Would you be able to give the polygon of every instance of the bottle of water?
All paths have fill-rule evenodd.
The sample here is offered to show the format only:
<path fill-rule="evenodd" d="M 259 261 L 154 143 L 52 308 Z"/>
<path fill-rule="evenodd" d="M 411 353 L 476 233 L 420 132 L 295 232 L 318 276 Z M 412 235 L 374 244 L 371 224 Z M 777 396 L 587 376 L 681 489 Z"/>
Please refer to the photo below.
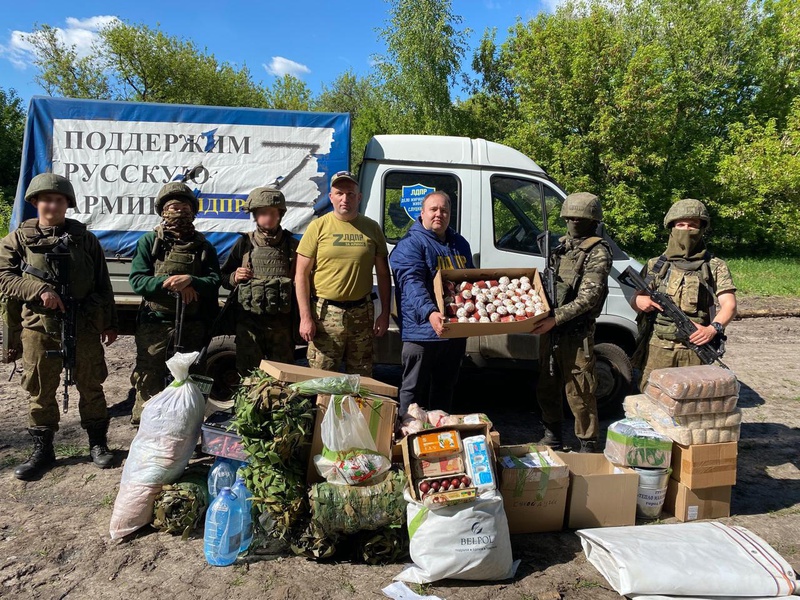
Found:
<path fill-rule="evenodd" d="M 204 543 L 204 552 L 207 562 L 213 566 L 228 566 L 235 562 L 241 545 L 242 533 L 242 515 L 239 502 L 235 495 L 229 487 L 224 487 L 208 508 L 205 520 Z"/>
<path fill-rule="evenodd" d="M 215 498 L 224 487 L 232 488 L 236 479 L 234 467 L 228 459 L 221 457 L 217 457 L 208 475 L 208 490 L 211 499 Z"/>
<path fill-rule="evenodd" d="M 252 493 L 247 489 L 244 479 L 238 476 L 232 489 L 239 503 L 242 517 L 242 528 L 241 544 L 239 552 L 245 552 L 249 547 L 252 541 L 253 537 L 252 502 Z"/>

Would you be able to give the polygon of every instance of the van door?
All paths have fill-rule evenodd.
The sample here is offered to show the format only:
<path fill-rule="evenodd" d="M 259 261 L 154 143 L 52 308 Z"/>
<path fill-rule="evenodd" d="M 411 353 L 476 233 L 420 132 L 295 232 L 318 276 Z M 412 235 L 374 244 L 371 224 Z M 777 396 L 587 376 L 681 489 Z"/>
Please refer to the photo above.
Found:
<path fill-rule="evenodd" d="M 565 223 L 558 217 L 561 198 L 556 189 L 531 176 L 484 171 L 482 175 L 482 187 L 486 191 L 483 197 L 491 200 L 482 202 L 480 224 L 480 267 L 485 268 L 544 268 L 545 261 L 538 247 L 537 238 L 544 229 L 545 213 L 551 222 L 551 232 L 555 241 L 565 230 Z M 511 359 L 521 361 L 532 361 L 538 358 L 538 339 L 527 334 L 511 334 L 475 338 L 468 341 L 468 353 L 472 361 L 479 364 L 498 359 Z"/>

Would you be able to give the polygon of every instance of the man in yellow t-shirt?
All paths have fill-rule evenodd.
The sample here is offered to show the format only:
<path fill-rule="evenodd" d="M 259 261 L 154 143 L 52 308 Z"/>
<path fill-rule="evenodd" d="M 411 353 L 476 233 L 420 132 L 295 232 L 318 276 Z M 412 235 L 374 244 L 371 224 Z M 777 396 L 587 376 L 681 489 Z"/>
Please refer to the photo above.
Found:
<path fill-rule="evenodd" d="M 328 370 L 338 370 L 341 360 L 345 360 L 346 372 L 370 376 L 372 372 L 373 338 L 384 335 L 389 326 L 391 283 L 386 242 L 379 224 L 358 213 L 361 196 L 355 175 L 344 170 L 331 177 L 329 197 L 334 211 L 310 223 L 297 249 L 296 291 L 301 319 L 299 333 L 309 343 L 308 358 L 310 367 Z M 373 265 L 377 276 L 381 312 L 376 320 L 371 296 Z"/>

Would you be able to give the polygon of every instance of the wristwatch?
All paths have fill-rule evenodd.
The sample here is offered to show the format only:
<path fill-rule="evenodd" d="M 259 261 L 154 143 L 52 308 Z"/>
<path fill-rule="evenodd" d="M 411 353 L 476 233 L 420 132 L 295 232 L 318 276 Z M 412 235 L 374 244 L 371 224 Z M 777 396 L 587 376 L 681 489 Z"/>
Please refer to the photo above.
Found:
<path fill-rule="evenodd" d="M 725 329 L 723 325 L 721 323 L 717 322 L 712 322 L 711 325 L 716 331 L 719 336 L 723 336 L 724 334 Z"/>

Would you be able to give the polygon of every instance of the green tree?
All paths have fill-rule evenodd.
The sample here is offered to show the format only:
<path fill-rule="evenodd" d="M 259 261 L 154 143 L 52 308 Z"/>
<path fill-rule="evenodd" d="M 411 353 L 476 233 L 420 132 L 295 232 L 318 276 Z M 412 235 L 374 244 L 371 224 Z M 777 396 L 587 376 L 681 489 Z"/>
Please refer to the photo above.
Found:
<path fill-rule="evenodd" d="M 466 53 L 468 30 L 458 29 L 463 19 L 452 12 L 450 0 L 387 0 L 389 4 L 389 17 L 387 26 L 379 30 L 380 37 L 386 45 L 386 55 L 376 57 L 377 72 L 383 87 L 388 109 L 388 125 L 392 133 L 453 134 L 458 132 L 460 115 L 451 98 L 451 87 L 457 84 L 461 75 L 461 61 Z"/>
<path fill-rule="evenodd" d="M 312 94 L 306 83 L 293 75 L 287 74 L 276 79 L 273 83 L 271 87 L 266 90 L 266 106 L 273 109 L 292 110 L 299 110 L 306 111 L 310 109 L 312 98 Z"/>
<path fill-rule="evenodd" d="M 39 70 L 37 80 L 49 94 L 70 97 L 173 103 L 260 107 L 268 106 L 266 92 L 254 82 L 247 66 L 238 68 L 228 63 L 219 61 L 205 50 L 198 48 L 194 43 L 146 26 L 116 21 L 101 29 L 97 40 L 88 56 L 78 57 L 75 47 L 69 47 L 59 40 L 54 29 L 46 24 L 25 37 L 35 48 L 35 63 Z"/>
<path fill-rule="evenodd" d="M 0 88 L 0 235 L 7 231 L 9 218 L 19 176 L 24 129 L 26 114 L 21 100 L 14 89 L 6 90 Z"/>

